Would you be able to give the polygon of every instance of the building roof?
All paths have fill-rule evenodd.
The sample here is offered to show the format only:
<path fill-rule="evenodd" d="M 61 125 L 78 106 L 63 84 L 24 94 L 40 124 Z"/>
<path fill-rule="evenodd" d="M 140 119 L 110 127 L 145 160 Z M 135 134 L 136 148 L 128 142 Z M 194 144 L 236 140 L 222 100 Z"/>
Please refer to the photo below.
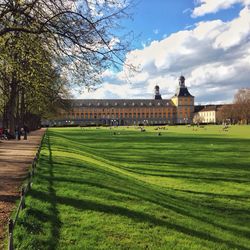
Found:
<path fill-rule="evenodd" d="M 195 106 L 194 112 L 203 112 L 212 111 L 216 111 L 223 106 L 225 105 L 216 105 L 210 104 L 212 105 L 201 105 Z"/>
<path fill-rule="evenodd" d="M 176 92 L 175 95 L 177 97 L 193 97 L 189 92 L 187 88 L 188 87 L 179 87 Z"/>
<path fill-rule="evenodd" d="M 73 99 L 71 100 L 73 108 L 74 107 L 97 108 L 110 108 L 110 107 L 114 108 L 119 107 L 119 108 L 134 107 L 170 107 L 174 106 L 173 102 L 169 99 L 162 100 L 148 99 Z"/>

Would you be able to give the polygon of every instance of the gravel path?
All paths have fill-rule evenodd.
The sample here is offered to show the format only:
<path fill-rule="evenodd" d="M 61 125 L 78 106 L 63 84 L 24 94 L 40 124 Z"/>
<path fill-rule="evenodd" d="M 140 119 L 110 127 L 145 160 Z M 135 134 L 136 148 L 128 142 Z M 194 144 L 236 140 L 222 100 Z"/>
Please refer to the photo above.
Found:
<path fill-rule="evenodd" d="M 31 132 L 28 136 L 28 140 L 23 140 L 18 141 L 14 140 L 8 141 L 0 141 L 0 249 L 3 249 L 3 243 L 6 232 L 9 217 L 11 213 L 15 207 L 15 203 L 19 196 L 20 191 L 20 187 L 23 181 L 27 175 L 28 168 L 32 162 L 35 155 L 42 136 L 45 131 L 45 129 L 35 131 Z"/>

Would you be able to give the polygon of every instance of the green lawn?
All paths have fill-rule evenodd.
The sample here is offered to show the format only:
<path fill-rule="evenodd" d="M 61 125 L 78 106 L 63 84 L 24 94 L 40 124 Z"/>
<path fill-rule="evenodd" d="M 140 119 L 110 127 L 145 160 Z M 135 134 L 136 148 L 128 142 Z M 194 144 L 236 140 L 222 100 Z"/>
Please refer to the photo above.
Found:
<path fill-rule="evenodd" d="M 61 128 L 49 129 L 42 149 L 38 167 L 32 188 L 26 201 L 27 207 L 22 213 L 15 229 L 15 242 L 17 249 L 116 249 L 210 249 L 250 249 L 250 126 L 231 126 L 228 131 L 222 131 L 222 126 L 208 126 L 201 128 L 178 126 L 156 131 L 154 127 L 146 128 L 146 132 L 141 132 L 135 128 Z"/>

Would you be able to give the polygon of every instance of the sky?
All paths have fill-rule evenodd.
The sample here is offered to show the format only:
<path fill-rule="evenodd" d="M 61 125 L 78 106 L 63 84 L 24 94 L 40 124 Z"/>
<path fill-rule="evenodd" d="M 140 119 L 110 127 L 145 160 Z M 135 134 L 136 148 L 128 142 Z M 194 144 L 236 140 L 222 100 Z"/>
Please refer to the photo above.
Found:
<path fill-rule="evenodd" d="M 95 91 L 90 92 L 85 91 L 81 94 L 77 94 L 77 98 L 90 99 L 108 98 L 112 99 L 129 98 L 143 99 L 153 98 L 155 84 L 159 85 L 163 99 L 168 99 L 173 96 L 178 85 L 178 79 L 180 75 L 184 75 L 186 79 L 186 84 L 191 94 L 195 96 L 195 104 L 210 104 L 229 103 L 233 101 L 233 97 L 239 88 L 250 88 L 250 0 L 139 0 L 133 11 L 133 20 L 127 20 L 122 23 L 127 30 L 131 30 L 139 37 L 132 44 L 132 50 L 126 54 L 126 63 L 136 65 L 139 72 L 131 72 L 124 66 L 118 73 L 108 68 L 103 74 L 103 80 L 101 86 Z"/>

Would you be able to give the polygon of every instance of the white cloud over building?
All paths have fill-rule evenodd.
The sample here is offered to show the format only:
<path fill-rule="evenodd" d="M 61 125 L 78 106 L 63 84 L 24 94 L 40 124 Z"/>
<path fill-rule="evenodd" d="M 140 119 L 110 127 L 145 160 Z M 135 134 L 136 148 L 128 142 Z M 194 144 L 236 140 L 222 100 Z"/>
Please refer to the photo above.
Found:
<path fill-rule="evenodd" d="M 104 73 L 104 81 L 101 88 L 94 92 L 90 93 L 83 93 L 81 98 L 152 98 L 155 84 L 159 85 L 164 98 L 169 98 L 173 94 L 178 83 L 178 78 L 180 74 L 185 75 L 191 94 L 196 95 L 196 101 L 200 103 L 219 102 L 227 102 L 232 100 L 234 94 L 238 88 L 245 87 L 250 87 L 250 6 L 249 8 L 250 0 L 198 0 L 197 5 L 192 13 L 194 17 L 216 12 L 222 9 L 230 8 L 234 3 L 241 3 L 244 5 L 238 16 L 233 20 L 226 22 L 219 20 L 205 21 L 196 23 L 192 29 L 179 31 L 159 41 L 153 41 L 142 49 L 136 49 L 127 54 L 126 59 L 126 63 L 131 63 L 139 68 L 140 72 L 132 74 L 125 69 L 119 73 L 115 73 L 109 70 Z"/>

